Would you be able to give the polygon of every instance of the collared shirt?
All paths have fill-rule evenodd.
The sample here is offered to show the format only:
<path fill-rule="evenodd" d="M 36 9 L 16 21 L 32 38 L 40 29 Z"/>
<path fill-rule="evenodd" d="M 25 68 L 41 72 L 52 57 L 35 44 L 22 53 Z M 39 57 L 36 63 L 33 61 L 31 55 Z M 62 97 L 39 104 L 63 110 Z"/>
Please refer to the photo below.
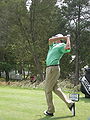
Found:
<path fill-rule="evenodd" d="M 65 49 L 66 44 L 64 43 L 54 43 L 56 44 L 49 45 L 49 49 L 48 54 L 46 60 L 46 65 L 48 66 L 52 65 L 56 65 L 60 64 L 60 60 L 64 54 L 70 52 L 70 49 L 68 50 Z"/>

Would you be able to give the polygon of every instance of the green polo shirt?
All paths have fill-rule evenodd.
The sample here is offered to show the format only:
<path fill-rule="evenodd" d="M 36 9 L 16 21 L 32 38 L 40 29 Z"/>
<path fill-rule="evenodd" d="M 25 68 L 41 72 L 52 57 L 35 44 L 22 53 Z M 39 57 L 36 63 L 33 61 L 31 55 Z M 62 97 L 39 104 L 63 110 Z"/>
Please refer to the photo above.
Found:
<path fill-rule="evenodd" d="M 70 50 L 66 50 L 65 48 L 66 44 L 64 43 L 55 43 L 57 44 L 53 44 L 49 46 L 49 49 L 48 54 L 46 60 L 46 66 L 55 65 L 56 65 L 60 64 L 60 60 L 64 54 L 70 52 Z"/>

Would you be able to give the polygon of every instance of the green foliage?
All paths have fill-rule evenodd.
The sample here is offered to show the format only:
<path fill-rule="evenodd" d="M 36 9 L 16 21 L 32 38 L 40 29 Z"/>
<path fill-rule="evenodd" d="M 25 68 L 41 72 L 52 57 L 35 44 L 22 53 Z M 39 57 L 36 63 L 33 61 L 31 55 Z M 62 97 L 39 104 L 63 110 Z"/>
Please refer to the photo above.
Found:
<path fill-rule="evenodd" d="M 62 17 L 67 21 L 64 22 L 66 22 L 64 26 L 66 26 L 63 28 L 66 28 L 66 32 L 70 34 L 71 34 L 71 39 L 72 51 L 71 55 L 76 55 L 76 58 L 71 64 L 67 65 L 66 62 L 63 62 L 62 66 L 62 71 L 66 72 L 63 70 L 67 69 L 67 74 L 68 72 L 68 70 L 74 72 L 75 72 L 76 75 L 83 66 L 84 68 L 84 65 L 89 64 L 90 64 L 89 54 L 88 52 L 90 51 L 89 48 L 90 29 L 89 12 L 89 0 L 64 0 L 65 5 L 61 7 L 60 11 L 59 11 Z M 67 56 L 65 59 L 65 56 L 63 61 L 66 61 L 67 60 Z M 79 71 L 75 71 L 75 67 L 77 70 Z M 64 66 L 65 64 L 65 68 Z"/>
<path fill-rule="evenodd" d="M 29 12 L 27 11 L 24 0 L 1 0 L 0 3 L 0 63 L 2 67 L 1 67 L 4 71 L 5 67 L 6 64 L 7 67 L 5 68 L 9 71 L 12 69 L 24 70 L 28 70 L 32 72 L 34 74 L 41 74 L 46 71 L 45 70 L 45 61 L 48 49 L 48 39 L 52 36 L 56 34 L 61 33 L 65 35 L 70 32 L 71 36 L 72 50 L 71 55 L 64 55 L 66 56 L 62 59 L 61 63 L 62 75 L 67 77 L 68 74 L 75 71 L 75 65 L 74 61 L 70 64 L 71 56 L 72 54 L 76 54 L 76 37 L 79 30 L 80 32 L 80 40 L 78 41 L 79 57 L 81 65 L 80 68 L 85 65 L 90 63 L 90 58 L 89 53 L 90 49 L 89 40 L 90 36 L 89 25 L 90 23 L 88 19 L 88 13 L 89 13 L 88 9 L 83 10 L 85 9 L 84 8 L 88 7 L 88 0 L 63 0 L 66 4 L 66 6 L 62 6 L 62 8 L 59 8 L 55 6 L 56 0 L 33 0 Z M 80 20 L 78 23 L 78 16 L 79 4 L 80 6 Z"/>
<path fill-rule="evenodd" d="M 8 71 L 6 70 L 10 71 L 12 69 L 12 65 L 11 65 L 8 63 L 4 62 L 0 62 L 0 70 L 4 71 L 4 70 Z"/>

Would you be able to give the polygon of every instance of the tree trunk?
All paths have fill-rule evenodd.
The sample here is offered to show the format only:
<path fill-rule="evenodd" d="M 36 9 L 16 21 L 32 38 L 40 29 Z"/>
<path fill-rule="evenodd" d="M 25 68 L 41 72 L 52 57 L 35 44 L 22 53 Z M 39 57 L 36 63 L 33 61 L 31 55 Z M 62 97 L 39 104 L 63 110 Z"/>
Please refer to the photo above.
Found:
<path fill-rule="evenodd" d="M 19 68 L 18 73 L 21 74 L 22 74 L 23 67 L 23 63 L 22 62 L 19 64 Z"/>
<path fill-rule="evenodd" d="M 79 82 L 79 54 L 77 50 L 76 56 L 76 60 L 75 63 L 76 61 L 75 66 L 75 78 L 74 85 L 76 86 Z"/>
<path fill-rule="evenodd" d="M 39 72 L 40 77 L 40 81 L 43 81 L 43 74 L 40 63 L 38 59 L 38 55 L 37 57 L 35 54 L 34 59 L 37 71 L 38 74 Z"/>
<path fill-rule="evenodd" d="M 0 78 L 1 76 L 1 70 L 0 72 Z"/>
<path fill-rule="evenodd" d="M 75 78 L 74 85 L 77 85 L 79 82 L 79 45 L 80 41 L 79 43 L 80 39 L 80 15 L 81 9 L 80 11 L 81 7 L 79 4 L 78 9 L 78 20 L 76 28 L 76 57 L 75 70 Z"/>
<path fill-rule="evenodd" d="M 25 71 L 23 67 L 23 73 L 24 79 L 26 79 L 25 76 Z"/>
<path fill-rule="evenodd" d="M 7 71 L 5 71 L 6 75 L 6 82 L 9 82 L 9 72 Z"/>
<path fill-rule="evenodd" d="M 41 68 L 40 62 L 38 58 L 37 49 L 35 42 L 37 39 L 37 37 L 35 35 L 35 18 L 36 20 L 35 15 L 35 0 L 32 1 L 32 6 L 34 6 L 30 11 L 31 15 L 30 13 L 31 17 L 30 21 L 31 23 L 31 37 L 33 45 L 32 48 L 32 53 L 34 60 L 37 72 L 40 76 L 40 80 L 43 81 L 43 74 Z"/>

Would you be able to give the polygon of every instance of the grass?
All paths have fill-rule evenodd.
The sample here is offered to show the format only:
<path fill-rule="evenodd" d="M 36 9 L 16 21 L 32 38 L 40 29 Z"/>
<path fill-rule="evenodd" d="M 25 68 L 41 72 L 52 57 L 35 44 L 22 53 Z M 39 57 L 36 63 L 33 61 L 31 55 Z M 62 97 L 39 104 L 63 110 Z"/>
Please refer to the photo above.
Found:
<path fill-rule="evenodd" d="M 76 103 L 76 116 L 74 117 L 72 117 L 71 113 L 68 109 L 64 102 L 55 95 L 54 96 L 54 102 L 56 110 L 56 112 L 54 116 L 52 117 L 46 117 L 43 115 L 43 111 L 47 109 L 47 107 L 45 99 L 44 91 L 42 90 L 26 89 L 14 88 L 8 87 L 4 87 L 0 86 L 0 120 L 90 120 L 90 99 L 86 99 L 82 93 L 80 93 L 80 101 Z"/>

